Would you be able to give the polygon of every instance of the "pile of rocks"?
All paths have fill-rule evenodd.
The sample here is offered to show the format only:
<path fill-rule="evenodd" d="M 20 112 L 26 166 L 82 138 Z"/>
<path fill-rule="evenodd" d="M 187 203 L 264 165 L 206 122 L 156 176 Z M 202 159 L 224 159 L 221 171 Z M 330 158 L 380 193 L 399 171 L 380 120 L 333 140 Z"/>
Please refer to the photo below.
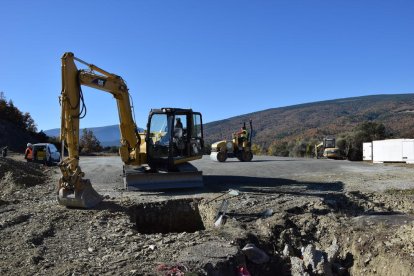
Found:
<path fill-rule="evenodd" d="M 291 271 L 292 275 L 346 275 L 347 269 L 341 265 L 338 259 L 339 249 L 336 238 L 329 247 L 325 251 L 317 249 L 313 244 L 310 244 L 305 247 L 301 248 L 302 257 L 291 256 L 292 251 L 289 245 L 286 245 L 282 255 L 286 258 L 290 258 L 291 267 Z"/>

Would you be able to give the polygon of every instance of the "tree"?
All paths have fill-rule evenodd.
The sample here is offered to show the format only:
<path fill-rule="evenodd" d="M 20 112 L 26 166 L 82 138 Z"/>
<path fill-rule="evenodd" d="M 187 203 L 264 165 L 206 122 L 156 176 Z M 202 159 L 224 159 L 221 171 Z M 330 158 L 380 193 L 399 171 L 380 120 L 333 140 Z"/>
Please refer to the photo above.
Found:
<path fill-rule="evenodd" d="M 337 138 L 339 139 L 336 139 L 336 146 L 338 147 L 340 151 L 340 155 L 346 157 L 344 156 L 348 157 L 350 151 L 351 145 L 351 138 L 349 134 L 342 134 L 342 135 Z"/>
<path fill-rule="evenodd" d="M 85 153 L 88 154 L 94 152 L 98 152 L 102 150 L 102 148 L 99 141 L 94 134 L 92 130 L 84 129 L 82 135 L 80 139 L 79 145 L 81 149 L 81 153 Z"/>
<path fill-rule="evenodd" d="M 37 127 L 33 119 L 30 114 L 31 113 L 25 112 L 23 115 L 23 121 L 25 125 L 26 130 L 30 131 L 31 132 L 37 132 Z"/>
<path fill-rule="evenodd" d="M 371 122 L 372 121 L 368 122 L 365 122 L 360 124 L 355 128 L 355 132 L 365 140 L 364 142 L 370 142 L 374 140 L 381 140 L 386 138 L 387 134 L 385 126 L 381 123 Z"/>
<path fill-rule="evenodd" d="M 355 127 L 353 131 L 342 136 L 337 140 L 337 146 L 340 150 L 348 159 L 353 161 L 362 160 L 362 146 L 364 142 L 371 142 L 374 140 L 380 140 L 388 138 L 390 135 L 387 131 L 385 127 L 382 123 L 370 122 L 363 122 Z"/>
<path fill-rule="evenodd" d="M 119 156 L 119 147 L 117 146 L 107 146 L 102 149 L 104 152 L 113 153 L 117 153 Z"/>
<path fill-rule="evenodd" d="M 43 131 L 42 129 L 40 132 L 36 133 L 35 134 L 36 139 L 40 142 L 43 143 L 47 143 L 49 140 L 49 136 L 46 135 Z"/>
<path fill-rule="evenodd" d="M 268 150 L 268 154 L 270 155 L 277 156 L 281 156 L 285 157 L 289 156 L 289 154 L 288 143 L 285 141 L 275 141 L 269 146 Z"/>
<path fill-rule="evenodd" d="M 289 148 L 289 155 L 292 157 L 303 157 L 306 155 L 307 149 L 307 145 L 305 141 L 301 140 L 298 140 L 294 143 L 290 143 Z"/>
<path fill-rule="evenodd" d="M 0 115 L 1 117 L 5 117 L 5 114 L 7 106 L 6 98 L 4 94 L 4 92 L 0 92 Z"/>
<path fill-rule="evenodd" d="M 261 146 L 257 144 L 252 144 L 251 149 L 252 153 L 255 155 L 262 155 L 263 151 Z"/>

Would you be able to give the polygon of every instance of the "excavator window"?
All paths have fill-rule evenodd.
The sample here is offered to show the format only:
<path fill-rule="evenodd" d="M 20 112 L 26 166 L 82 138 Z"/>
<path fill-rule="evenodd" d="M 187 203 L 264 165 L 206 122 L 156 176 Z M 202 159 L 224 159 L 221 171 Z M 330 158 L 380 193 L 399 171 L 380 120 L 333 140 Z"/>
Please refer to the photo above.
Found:
<path fill-rule="evenodd" d="M 193 125 L 194 125 L 192 134 L 192 138 L 202 138 L 202 130 L 201 123 L 202 125 L 201 119 L 201 115 L 199 114 L 193 114 Z"/>
<path fill-rule="evenodd" d="M 151 118 L 150 128 L 149 130 L 152 140 L 153 144 L 158 144 L 163 146 L 167 146 L 169 145 L 170 137 L 170 133 L 171 125 L 166 114 L 154 114 Z"/>
<path fill-rule="evenodd" d="M 155 168 L 164 163 L 169 159 L 169 152 L 171 136 L 171 121 L 166 114 L 153 114 L 150 118 L 148 126 L 147 140 L 147 146 L 148 162 L 150 166 Z"/>
<path fill-rule="evenodd" d="M 191 155 L 195 155 L 202 154 L 203 148 L 204 147 L 203 140 L 203 139 L 202 118 L 200 113 L 193 113 L 192 118 L 192 125 L 191 129 L 192 129 L 191 135 L 190 146 Z"/>
<path fill-rule="evenodd" d="M 182 128 L 182 136 L 185 136 L 187 131 L 187 116 L 185 115 L 176 115 L 175 118 L 174 130 L 177 130 L 178 133 L 180 128 L 181 130 Z"/>
<path fill-rule="evenodd" d="M 172 147 L 173 152 L 173 154 L 172 152 L 173 157 L 181 156 L 185 156 L 187 155 L 186 148 L 187 140 L 188 142 L 187 135 L 187 128 L 188 130 L 187 121 L 187 115 L 179 114 L 181 115 L 175 115 L 175 120 L 173 140 L 173 149 Z"/>

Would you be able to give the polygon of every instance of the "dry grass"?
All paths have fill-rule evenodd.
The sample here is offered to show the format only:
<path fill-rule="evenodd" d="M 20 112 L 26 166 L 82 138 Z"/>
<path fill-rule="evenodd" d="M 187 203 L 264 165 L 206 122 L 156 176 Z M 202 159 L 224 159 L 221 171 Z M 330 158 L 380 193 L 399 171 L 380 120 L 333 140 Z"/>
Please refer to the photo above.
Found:
<path fill-rule="evenodd" d="M 386 193 L 392 195 L 414 195 L 414 189 L 390 189 L 386 190 Z"/>

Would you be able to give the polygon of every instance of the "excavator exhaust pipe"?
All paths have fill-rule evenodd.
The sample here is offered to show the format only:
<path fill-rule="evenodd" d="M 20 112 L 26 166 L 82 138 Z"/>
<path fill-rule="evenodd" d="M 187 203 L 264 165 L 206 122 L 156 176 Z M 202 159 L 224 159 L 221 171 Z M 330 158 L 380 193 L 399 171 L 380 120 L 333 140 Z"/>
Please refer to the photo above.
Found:
<path fill-rule="evenodd" d="M 89 179 L 82 179 L 82 185 L 79 185 L 83 188 L 76 190 L 72 191 L 64 188 L 60 188 L 59 190 L 57 199 L 60 204 L 67 207 L 82 208 L 92 208 L 97 205 L 102 201 L 102 196 L 98 194 L 92 186 Z"/>

